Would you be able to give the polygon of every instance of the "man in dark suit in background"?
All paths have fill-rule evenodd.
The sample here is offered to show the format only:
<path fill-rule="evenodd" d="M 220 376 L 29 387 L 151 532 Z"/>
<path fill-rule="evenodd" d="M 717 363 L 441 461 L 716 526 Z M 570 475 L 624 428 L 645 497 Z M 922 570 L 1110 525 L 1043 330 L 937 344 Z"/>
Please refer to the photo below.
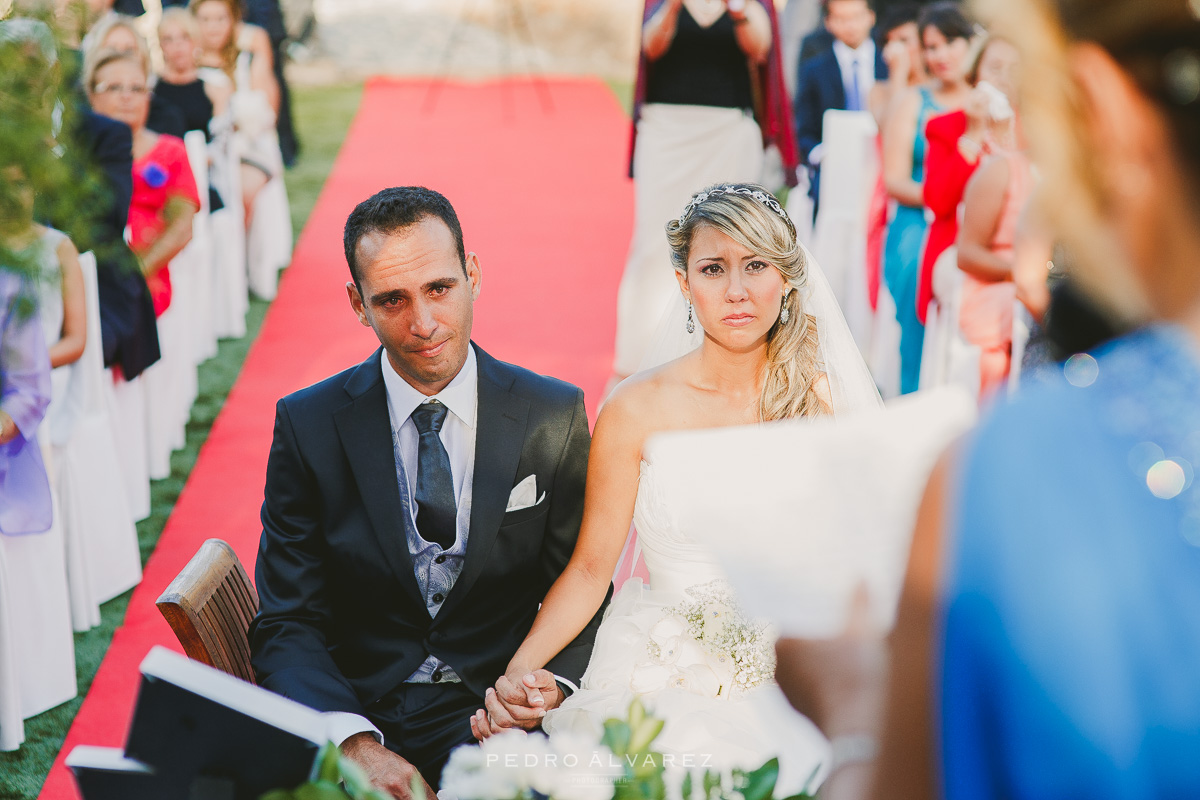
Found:
<path fill-rule="evenodd" d="M 359 365 L 279 400 L 267 473 L 256 581 L 261 607 L 250 629 L 253 667 L 262 686 L 331 715 L 331 736 L 377 785 L 405 799 L 417 773 L 435 787 L 452 748 L 474 740 L 469 721 L 531 627 L 539 605 L 574 551 L 581 520 L 590 435 L 580 389 L 496 360 L 470 341 L 473 307 L 482 279 L 478 257 L 465 251 L 459 221 L 447 198 L 426 188 L 387 188 L 358 206 L 347 221 L 344 244 L 352 279 L 346 286 L 351 306 L 362 324 L 372 327 L 382 346 Z M 603 606 L 583 632 L 535 677 L 545 709 L 556 707 L 587 666 Z"/>
<path fill-rule="evenodd" d="M 800 153 L 810 170 L 810 192 L 815 204 L 819 197 L 819 167 L 823 153 L 821 145 L 824 114 L 829 110 L 868 110 L 868 98 L 874 83 L 887 78 L 887 68 L 871 37 L 875 17 L 870 0 L 824 0 L 825 27 L 834 38 L 830 51 L 806 60 L 802 54 L 799 70 L 797 99 L 795 103 L 796 125 Z"/>

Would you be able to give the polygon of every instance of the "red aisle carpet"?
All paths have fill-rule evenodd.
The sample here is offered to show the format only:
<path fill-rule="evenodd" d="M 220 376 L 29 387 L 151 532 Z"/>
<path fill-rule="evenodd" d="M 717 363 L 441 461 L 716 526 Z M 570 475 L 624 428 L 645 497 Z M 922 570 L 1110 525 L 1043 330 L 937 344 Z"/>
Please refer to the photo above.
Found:
<path fill-rule="evenodd" d="M 372 334 L 354 319 L 342 288 L 348 276 L 341 248 L 343 222 L 356 203 L 388 185 L 423 184 L 445 193 L 460 214 L 467 248 L 480 255 L 484 279 L 475 314 L 475 340 L 496 357 L 574 382 L 585 390 L 592 419 L 611 362 L 616 292 L 632 224 L 632 188 L 624 173 L 629 121 L 606 86 L 593 80 L 555 80 L 548 86 L 554 110 L 544 111 L 535 85 L 519 82 L 439 86 L 431 112 L 427 81 L 371 80 L 360 110 L 306 228 L 273 306 L 170 518 L 138 588 L 40 797 L 55 800 L 78 797 L 62 758 L 77 744 L 122 746 L 137 688 L 137 666 L 153 644 L 179 648 L 153 602 L 207 537 L 229 540 L 251 572 L 260 531 L 258 518 L 276 399 L 363 360 L 377 346 Z"/>

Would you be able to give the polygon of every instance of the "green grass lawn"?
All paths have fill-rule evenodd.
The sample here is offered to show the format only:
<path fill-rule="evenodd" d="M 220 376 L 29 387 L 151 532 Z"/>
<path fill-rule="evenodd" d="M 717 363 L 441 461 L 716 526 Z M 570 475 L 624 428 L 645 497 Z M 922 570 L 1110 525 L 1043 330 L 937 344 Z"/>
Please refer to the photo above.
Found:
<path fill-rule="evenodd" d="M 75 635 L 76 665 L 79 697 L 25 722 L 26 741 L 16 753 L 0 753 L 0 800 L 33 800 L 37 795 L 95 675 L 116 628 L 123 622 L 131 592 L 102 605 L 102 623 L 88 632 Z M 250 345 L 257 335 L 269 303 L 251 298 L 246 335 L 243 339 L 221 341 L 218 354 L 199 368 L 199 394 L 188 423 L 185 448 L 172 455 L 172 474 L 164 480 L 151 482 L 151 516 L 137 525 L 143 564 L 148 559 L 197 458 L 198 452 L 240 371 Z M 294 115 L 303 148 L 300 162 L 287 174 L 287 181 L 293 222 L 297 236 L 302 231 L 361 99 L 361 85 L 293 89 Z"/>

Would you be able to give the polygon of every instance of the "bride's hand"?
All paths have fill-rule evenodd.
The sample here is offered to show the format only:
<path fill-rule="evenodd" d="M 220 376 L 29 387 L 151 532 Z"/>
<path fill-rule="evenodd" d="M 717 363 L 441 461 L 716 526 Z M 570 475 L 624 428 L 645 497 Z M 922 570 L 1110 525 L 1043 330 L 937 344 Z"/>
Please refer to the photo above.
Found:
<path fill-rule="evenodd" d="M 489 688 L 485 694 L 485 708 L 478 711 L 470 719 L 473 736 L 480 741 L 502 731 L 511 729 L 530 730 L 537 728 L 546 712 L 562 703 L 564 696 L 552 673 L 544 669 L 534 670 L 514 669 L 510 674 L 499 678 L 495 688 Z"/>

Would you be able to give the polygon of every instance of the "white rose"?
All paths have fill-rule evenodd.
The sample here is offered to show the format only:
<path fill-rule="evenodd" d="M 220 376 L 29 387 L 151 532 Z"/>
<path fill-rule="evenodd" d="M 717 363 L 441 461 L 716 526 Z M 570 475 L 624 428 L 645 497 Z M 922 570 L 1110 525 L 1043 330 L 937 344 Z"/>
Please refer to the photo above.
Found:
<path fill-rule="evenodd" d="M 644 663 L 635 667 L 630 678 L 630 687 L 636 694 L 642 694 L 659 691 L 666 687 L 673 671 L 659 664 Z"/>

